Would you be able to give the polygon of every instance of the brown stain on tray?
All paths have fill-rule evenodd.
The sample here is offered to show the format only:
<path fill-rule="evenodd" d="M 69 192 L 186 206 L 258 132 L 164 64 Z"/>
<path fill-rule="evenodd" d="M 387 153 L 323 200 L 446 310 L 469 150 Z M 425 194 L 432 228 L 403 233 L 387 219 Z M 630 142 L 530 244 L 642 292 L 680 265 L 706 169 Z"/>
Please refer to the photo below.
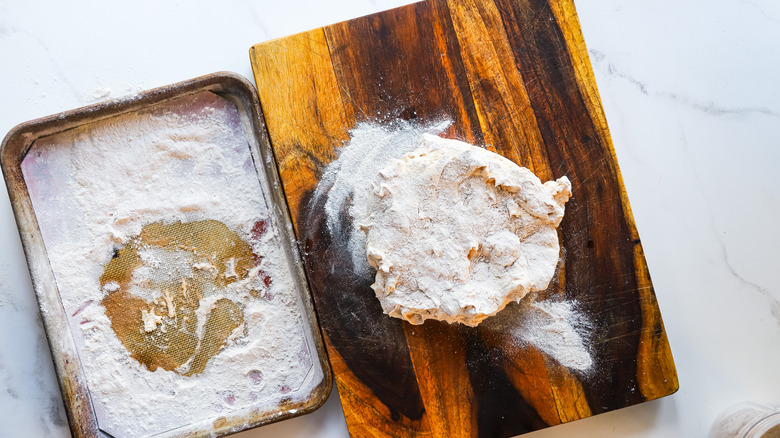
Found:
<path fill-rule="evenodd" d="M 243 305 L 224 296 L 213 303 L 207 313 L 202 335 L 198 336 L 196 311 L 204 298 L 216 293 L 230 284 L 247 278 L 260 258 L 252 252 L 251 246 L 221 222 L 212 220 L 185 223 L 154 223 L 146 225 L 138 236 L 123 248 L 116 250 L 100 279 L 101 287 L 112 289 L 102 301 L 114 332 L 133 358 L 153 372 L 159 368 L 189 376 L 202 373 L 209 359 L 216 355 L 236 329 L 244 323 Z M 142 276 L 138 271 L 145 264 L 141 253 L 145 250 L 161 251 L 162 256 L 177 260 L 189 257 L 184 263 L 190 266 L 189 272 L 178 272 L 173 263 L 166 264 L 166 260 L 151 260 L 147 267 L 151 269 L 152 275 L 141 279 L 141 286 L 159 292 L 160 296 L 150 302 L 131 292 L 135 273 L 136 284 Z M 145 324 L 145 319 L 152 318 L 154 329 Z M 252 290 L 249 295 L 256 297 L 260 292 Z"/>

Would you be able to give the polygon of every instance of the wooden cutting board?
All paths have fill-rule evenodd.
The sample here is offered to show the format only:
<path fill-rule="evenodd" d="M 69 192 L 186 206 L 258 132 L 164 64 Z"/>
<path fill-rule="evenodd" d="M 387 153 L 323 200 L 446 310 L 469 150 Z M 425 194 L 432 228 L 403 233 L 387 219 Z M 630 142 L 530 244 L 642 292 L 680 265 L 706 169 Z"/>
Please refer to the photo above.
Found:
<path fill-rule="evenodd" d="M 430 0 L 256 45 L 250 53 L 261 104 L 304 257 L 315 305 L 351 435 L 358 437 L 436 436 L 441 437 L 512 436 L 662 397 L 678 390 L 677 376 L 642 249 L 621 178 L 575 10 L 571 0 Z M 571 371 L 532 345 L 518 345 L 502 333 L 433 321 L 417 326 L 383 315 L 368 282 L 354 275 L 346 246 L 329 234 L 321 202 L 310 202 L 324 167 L 337 157 L 336 149 L 349 139 L 349 131 L 361 122 L 388 122 L 399 117 L 426 124 L 444 116 L 454 121 L 444 136 L 493 147 L 497 152 L 535 172 L 543 181 L 567 175 L 574 187 L 560 230 L 564 258 L 545 297 L 576 301 L 592 323 L 590 347 L 595 369 L 585 373 Z"/>

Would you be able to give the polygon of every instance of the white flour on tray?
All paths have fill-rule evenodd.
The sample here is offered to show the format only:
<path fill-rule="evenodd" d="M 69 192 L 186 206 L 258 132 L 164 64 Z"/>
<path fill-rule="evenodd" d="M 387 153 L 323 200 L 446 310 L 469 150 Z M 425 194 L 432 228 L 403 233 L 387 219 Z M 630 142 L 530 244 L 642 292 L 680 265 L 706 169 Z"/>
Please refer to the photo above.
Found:
<path fill-rule="evenodd" d="M 64 307 L 73 333 L 100 428 L 118 437 L 149 436 L 239 410 L 271 405 L 283 397 L 295 398 L 295 391 L 309 379 L 312 362 L 298 300 L 279 234 L 265 200 L 236 107 L 226 99 L 204 91 L 134 113 L 117 116 L 36 141 L 22 166 Z M 145 365 L 117 337 L 120 316 L 111 319 L 107 316 L 106 297 L 123 291 L 117 281 L 108 281 L 108 264 L 122 253 L 130 259 L 136 254 L 142 265 L 133 271 L 132 288 L 142 306 L 143 330 L 129 331 L 129 338 L 167 336 L 180 325 L 190 339 L 199 339 L 184 363 Z M 166 253 L 165 238 L 147 248 L 140 243 L 139 234 L 154 235 L 152 228 L 207 221 L 252 250 L 255 265 L 235 273 L 236 263 L 247 263 L 246 250 L 242 261 L 236 256 L 215 264 L 216 256 L 178 242 L 181 251 Z M 234 325 L 220 331 L 205 324 L 218 304 L 225 304 Z M 154 284 L 155 275 L 168 281 L 180 274 L 181 290 L 156 290 Z M 187 282 L 196 277 L 209 279 L 213 287 L 195 292 Z M 207 345 L 203 334 L 211 330 L 222 344 Z M 180 310 L 185 297 L 198 303 L 185 314 Z M 216 353 L 210 357 L 199 352 L 208 350 Z"/>

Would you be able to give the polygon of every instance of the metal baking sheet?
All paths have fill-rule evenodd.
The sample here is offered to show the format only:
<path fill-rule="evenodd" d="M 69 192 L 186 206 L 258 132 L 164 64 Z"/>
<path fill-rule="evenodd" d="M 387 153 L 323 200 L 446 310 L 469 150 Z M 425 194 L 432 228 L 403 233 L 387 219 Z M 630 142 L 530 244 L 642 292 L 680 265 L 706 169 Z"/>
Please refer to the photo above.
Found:
<path fill-rule="evenodd" d="M 8 133 L 0 151 L 2 166 L 74 436 L 166 436 L 223 435 L 310 412 L 323 404 L 331 389 L 331 376 L 273 157 L 255 90 L 243 77 L 230 73 L 218 73 L 21 124 Z M 177 126 L 198 123 L 194 115 L 213 110 L 214 105 L 226 111 L 226 130 L 243 134 L 245 140 L 232 143 L 236 152 L 247 148 L 245 164 L 220 180 L 229 182 L 247 172 L 257 177 L 258 205 L 265 206 L 264 216 L 250 228 L 231 225 L 231 212 L 221 212 L 221 221 L 210 219 L 207 212 L 234 204 L 219 202 L 232 196 L 230 187 L 222 195 L 210 194 L 202 173 L 219 172 L 219 168 L 193 169 L 184 163 L 176 167 L 178 182 L 201 183 L 202 191 L 182 189 L 180 197 L 194 196 L 193 204 L 174 199 L 177 208 L 159 208 L 161 189 L 154 177 L 139 183 L 132 169 L 100 160 L 102 156 L 84 158 L 105 141 L 134 143 L 134 155 L 156 153 L 157 144 L 147 131 L 163 121 Z M 230 382 L 241 394 L 227 390 L 208 394 L 202 418 L 188 418 L 186 399 L 208 384 L 211 375 L 220 374 L 218 367 L 248 366 L 246 357 L 238 366 L 223 356 L 259 341 L 251 321 L 268 315 L 248 313 L 252 302 L 273 306 L 273 292 L 279 284 L 289 285 L 294 310 L 287 316 L 263 320 L 263 351 L 241 382 Z M 85 221 L 95 221 L 94 206 L 115 191 L 101 191 L 104 185 L 139 187 L 145 193 L 124 217 L 114 217 L 115 211 L 105 211 L 98 221 L 134 222 L 141 231 L 136 235 L 112 235 L 113 245 L 97 245 L 84 260 L 67 256 L 67 247 L 95 234 L 78 234 Z M 123 394 L 129 397 L 152 389 L 140 387 L 134 376 L 146 376 L 164 373 L 171 386 L 153 402 L 159 407 L 131 406 L 128 422 L 116 426 L 109 402 Z M 302 347 L 288 373 L 261 367 L 280 365 L 262 358 L 275 355 L 273 333 L 300 337 Z M 105 349 L 125 349 L 121 363 L 94 364 L 97 339 L 107 339 Z M 175 132 L 168 139 L 178 143 L 171 162 L 186 163 L 192 139 Z M 82 292 L 63 271 L 83 263 L 85 283 L 100 290 Z M 119 389 L 106 390 L 106 380 L 95 377 L 95 370 L 103 366 L 118 370 L 113 377 Z M 237 284 L 246 285 L 239 296 L 207 300 L 219 286 L 238 290 Z M 133 286 L 158 293 L 146 299 L 128 293 L 132 276 Z M 158 272 L 140 283 L 135 280 L 141 268 Z M 82 184 L 87 173 L 94 180 L 99 165 L 104 165 L 103 179 Z M 205 192 L 212 196 L 204 213 L 197 199 Z M 271 248 L 280 260 L 263 260 L 262 248 Z M 162 261 L 152 255 L 145 259 L 142 252 L 169 251 Z M 97 293 L 101 299 L 78 301 L 79 293 Z M 277 278 L 263 274 L 265 266 L 276 266 Z M 179 327 L 190 336 L 179 339 L 170 333 Z M 140 122 L 111 131 L 130 117 Z M 91 264 L 102 263 L 99 277 L 88 269 Z M 182 256 L 191 270 L 179 274 Z M 107 157 L 129 152 L 116 147 Z M 123 372 L 133 378 L 123 386 Z M 242 385 L 255 389 L 241 392 Z M 177 419 L 159 420 L 160 415 Z"/>

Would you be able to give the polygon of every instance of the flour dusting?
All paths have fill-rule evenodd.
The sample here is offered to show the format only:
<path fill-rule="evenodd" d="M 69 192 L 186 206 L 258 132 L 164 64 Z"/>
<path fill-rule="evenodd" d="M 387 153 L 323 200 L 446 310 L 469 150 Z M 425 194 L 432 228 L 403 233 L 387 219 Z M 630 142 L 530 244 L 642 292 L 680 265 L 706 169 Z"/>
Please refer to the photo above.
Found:
<path fill-rule="evenodd" d="M 398 159 L 417 148 L 423 133 L 438 134 L 450 127 L 451 122 L 446 120 L 424 125 L 402 120 L 397 120 L 388 125 L 365 123 L 360 124 L 350 132 L 351 138 L 348 145 L 338 149 L 339 158 L 327 166 L 314 193 L 313 203 L 327 194 L 325 206 L 328 229 L 333 237 L 347 241 L 355 273 L 365 277 L 373 277 L 373 272 L 368 263 L 365 250 L 366 240 L 365 233 L 359 228 L 358 220 L 350 220 L 350 229 L 342 230 L 340 218 L 341 212 L 346 211 L 350 218 L 363 218 L 367 210 L 368 189 L 373 179 L 382 167 L 391 159 Z"/>
<path fill-rule="evenodd" d="M 510 302 L 518 301 L 531 292 L 546 290 L 558 264 L 560 250 L 556 228 L 564 216 L 564 206 L 571 195 L 571 185 L 567 177 L 543 183 L 530 171 L 497 154 L 461 141 L 423 134 L 418 148 L 398 160 L 391 160 L 372 181 L 367 212 L 359 225 L 367 234 L 366 250 L 370 265 L 376 269 L 375 281 L 372 287 L 386 314 L 416 324 L 432 319 L 475 326 L 502 309 Z"/>
<path fill-rule="evenodd" d="M 593 363 L 592 359 L 585 346 L 585 338 L 591 323 L 575 310 L 574 303 L 567 301 L 560 302 L 546 301 L 529 303 L 529 309 L 525 314 L 523 325 L 526 329 L 518 333 L 521 339 L 537 347 L 554 358 L 563 366 L 581 371 L 589 369 Z"/>
<path fill-rule="evenodd" d="M 577 309 L 577 303 L 572 301 L 555 301 L 551 300 L 537 301 L 535 296 L 530 296 L 516 304 L 512 303 L 494 317 L 485 321 L 481 326 L 490 330 L 509 335 L 515 343 L 532 345 L 545 353 L 563 366 L 576 371 L 585 372 L 592 368 L 593 362 L 588 347 L 594 324 Z"/>

